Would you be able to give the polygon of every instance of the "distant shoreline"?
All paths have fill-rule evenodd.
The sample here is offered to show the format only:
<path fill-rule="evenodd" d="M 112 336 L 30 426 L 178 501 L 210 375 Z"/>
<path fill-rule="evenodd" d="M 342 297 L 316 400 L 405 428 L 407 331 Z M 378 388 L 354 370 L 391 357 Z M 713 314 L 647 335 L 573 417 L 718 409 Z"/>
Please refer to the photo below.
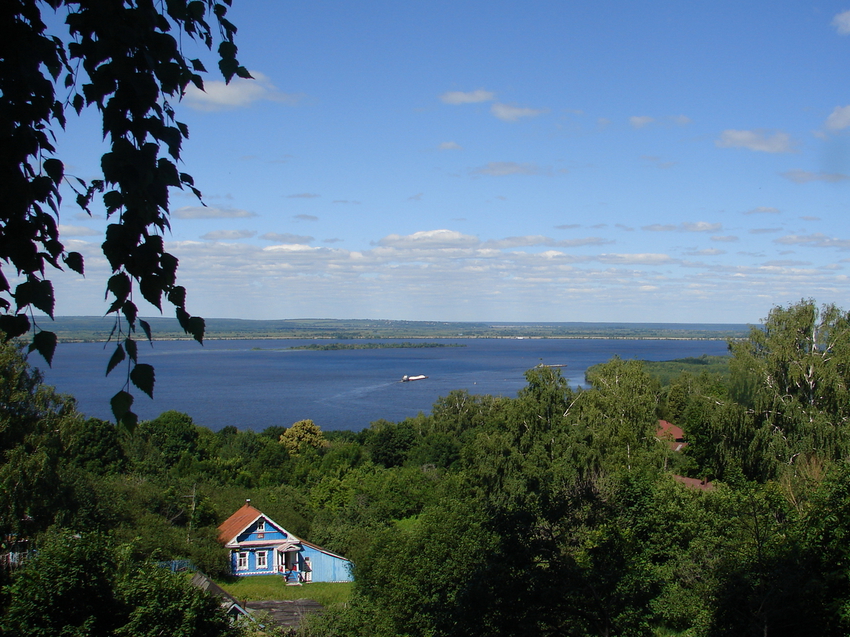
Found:
<path fill-rule="evenodd" d="M 689 336 L 614 336 L 597 335 L 587 336 L 578 335 L 517 337 L 511 336 L 463 336 L 441 337 L 412 336 L 396 337 L 323 337 L 250 335 L 246 336 L 220 336 L 206 335 L 203 341 L 294 340 L 389 340 L 431 339 L 438 338 L 442 340 L 482 340 L 486 339 L 497 340 L 660 340 L 683 341 L 712 341 L 743 340 L 746 336 L 725 336 L 721 337 Z M 108 341 L 105 335 L 103 339 L 95 338 L 82 339 L 60 337 L 59 342 L 64 343 L 104 343 Z M 192 337 L 176 336 L 158 337 L 154 335 L 153 342 L 193 341 Z M 298 347 L 286 348 L 293 351 L 308 350 L 309 347 Z M 137 333 L 135 340 L 147 340 L 142 333 L 140 339 Z"/>
<path fill-rule="evenodd" d="M 205 340 L 309 340 L 324 341 L 405 340 L 530 339 L 643 340 L 719 341 L 743 339 L 749 335 L 750 326 L 738 324 L 628 323 L 586 323 L 570 322 L 512 323 L 405 321 L 354 319 L 293 319 L 269 320 L 207 319 Z M 108 317 L 57 317 L 54 322 L 46 318 L 38 320 L 39 328 L 54 332 L 60 342 L 107 342 L 112 331 L 115 319 Z M 150 325 L 154 341 L 173 341 L 192 340 L 182 330 L 175 319 L 155 317 L 143 319 Z M 138 341 L 144 340 L 145 336 L 140 327 L 132 337 Z"/>

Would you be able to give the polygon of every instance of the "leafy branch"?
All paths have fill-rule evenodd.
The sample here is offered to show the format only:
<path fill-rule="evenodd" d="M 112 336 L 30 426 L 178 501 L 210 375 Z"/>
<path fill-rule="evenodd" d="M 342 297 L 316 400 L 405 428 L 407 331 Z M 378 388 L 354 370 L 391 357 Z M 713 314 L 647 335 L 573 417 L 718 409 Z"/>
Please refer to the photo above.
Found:
<path fill-rule="evenodd" d="M 88 213 L 96 195 L 103 202 L 109 222 L 102 248 L 113 272 L 106 285 L 107 314 L 115 314 L 116 348 L 107 366 L 108 375 L 121 360 L 128 359 L 127 383 L 111 400 L 115 420 L 132 430 L 138 420 L 132 409 L 131 384 L 152 397 L 155 378 L 153 367 L 138 362 L 136 342 L 132 338 L 138 327 L 151 342 L 150 326 L 139 318 L 134 291 L 162 312 L 163 299 L 173 306 L 182 329 L 202 344 L 205 320 L 186 311 L 186 289 L 176 284 L 178 259 L 164 249 L 163 235 L 169 230 L 169 189 L 188 189 L 200 198 L 201 194 L 190 175 L 177 169 L 183 141 L 188 138 L 188 126 L 176 120 L 172 102 L 181 99 L 190 84 L 203 90 L 202 62 L 184 57 L 180 42 L 184 36 L 210 49 L 218 42 L 219 68 L 227 83 L 234 77 L 250 78 L 249 72 L 236 61 L 235 26 L 225 18 L 231 0 L 126 0 L 107 2 L 88 0 L 7 0 L 0 10 L 6 33 L 0 45 L 0 200 L 0 328 L 8 339 L 24 335 L 34 326 L 26 312 L 35 308 L 54 318 L 53 285 L 45 275 L 46 266 L 84 273 L 83 255 L 65 250 L 58 233 L 60 186 L 65 180 L 64 164 L 56 155 L 54 125 L 65 128 L 67 107 L 80 114 L 87 105 L 97 107 L 110 148 L 101 158 L 102 178 L 87 183 L 77 178 L 76 201 Z M 64 10 L 69 42 L 49 33 L 41 17 L 41 9 Z M 51 365 L 57 339 L 52 332 L 34 329 L 30 346 Z M 1 268 L 11 266 L 23 280 L 13 291 Z M 57 99 L 56 88 L 59 82 L 72 93 L 64 100 Z"/>

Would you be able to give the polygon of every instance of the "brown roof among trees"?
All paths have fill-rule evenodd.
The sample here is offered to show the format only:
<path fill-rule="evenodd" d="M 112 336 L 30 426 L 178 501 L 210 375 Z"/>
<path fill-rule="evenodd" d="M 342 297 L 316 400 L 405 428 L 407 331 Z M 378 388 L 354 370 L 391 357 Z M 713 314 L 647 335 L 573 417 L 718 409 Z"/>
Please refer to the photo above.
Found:
<path fill-rule="evenodd" d="M 253 521 L 263 514 L 262 512 L 250 505 L 250 501 L 246 501 L 246 503 L 226 520 L 218 527 L 219 532 L 218 539 L 222 544 L 225 544 L 233 539 Z"/>

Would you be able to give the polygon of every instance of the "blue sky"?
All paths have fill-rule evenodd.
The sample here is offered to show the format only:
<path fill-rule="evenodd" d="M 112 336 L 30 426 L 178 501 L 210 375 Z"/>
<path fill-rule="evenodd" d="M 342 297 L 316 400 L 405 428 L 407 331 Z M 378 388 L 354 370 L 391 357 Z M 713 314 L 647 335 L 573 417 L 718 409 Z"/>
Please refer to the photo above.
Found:
<path fill-rule="evenodd" d="M 173 228 L 166 245 L 180 260 L 179 281 L 189 289 L 188 310 L 207 317 L 270 318 L 306 317 L 508 321 L 758 322 L 773 306 L 810 298 L 850 308 L 850 4 L 791 2 L 350 2 L 235 0 L 229 16 L 238 27 L 239 59 L 257 78 L 225 85 L 210 73 L 206 94 L 190 92 L 176 110 L 190 130 L 182 169 L 193 175 L 208 207 L 177 191 L 172 198 Z M 58 314 L 102 315 L 106 264 L 99 250 L 106 219 L 82 216 L 68 197 L 60 218 L 66 245 L 86 256 L 87 278 L 68 273 L 55 277 Z M 95 178 L 101 148 L 95 112 L 70 121 L 59 148 L 71 174 Z"/>

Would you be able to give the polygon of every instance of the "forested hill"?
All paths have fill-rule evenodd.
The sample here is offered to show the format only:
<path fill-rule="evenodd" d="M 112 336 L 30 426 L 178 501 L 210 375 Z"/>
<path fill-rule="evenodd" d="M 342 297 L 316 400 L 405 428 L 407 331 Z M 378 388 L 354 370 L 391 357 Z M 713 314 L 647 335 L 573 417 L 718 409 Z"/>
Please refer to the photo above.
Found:
<path fill-rule="evenodd" d="M 250 320 L 212 318 L 206 320 L 205 339 L 242 339 L 309 338 L 358 339 L 393 338 L 596 338 L 737 339 L 746 337 L 749 329 L 746 325 L 736 324 L 626 323 L 587 323 L 575 322 L 529 323 L 409 321 L 352 319 L 306 319 Z M 56 317 L 55 321 L 44 320 L 61 341 L 107 341 L 114 325 L 114 320 L 106 317 Z M 145 319 L 151 327 L 154 338 L 164 340 L 191 338 L 180 327 L 176 319 L 155 317 Z"/>
<path fill-rule="evenodd" d="M 0 568 L 0 635 L 135 635 L 170 634 L 239 637 L 185 581 L 152 564 L 159 560 L 188 559 L 227 588 L 228 553 L 216 542 L 216 527 L 246 500 L 292 533 L 353 560 L 355 581 L 351 599 L 307 621 L 301 637 L 585 637 L 844 636 L 850 631 L 850 317 L 841 309 L 806 302 L 772 311 L 764 326 L 732 345 L 727 375 L 711 371 L 710 361 L 691 363 L 703 371 L 682 371 L 664 386 L 637 361 L 615 359 L 588 372 L 589 389 L 571 389 L 557 368 L 535 367 L 526 373 L 527 384 L 514 399 L 454 391 L 436 401 L 430 414 L 395 422 L 380 420 L 361 432 L 323 432 L 309 419 L 256 433 L 228 427 L 215 433 L 194 423 L 190 415 L 170 411 L 129 429 L 78 414 L 72 401 L 43 386 L 11 345 L 0 349 L 0 564 L 12 564 L 12 553 L 29 556 L 23 568 Z"/>

